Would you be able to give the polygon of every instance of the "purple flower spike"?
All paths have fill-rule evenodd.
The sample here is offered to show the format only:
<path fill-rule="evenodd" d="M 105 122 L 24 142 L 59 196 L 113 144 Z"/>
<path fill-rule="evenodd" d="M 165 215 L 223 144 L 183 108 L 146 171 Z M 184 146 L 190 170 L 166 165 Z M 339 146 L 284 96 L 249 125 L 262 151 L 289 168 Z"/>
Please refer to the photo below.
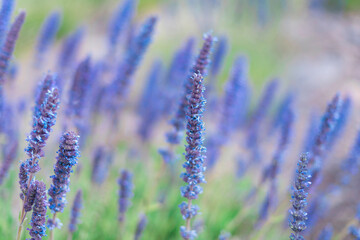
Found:
<path fill-rule="evenodd" d="M 3 44 L 4 39 L 4 35 L 5 37 L 9 27 L 9 23 L 11 19 L 11 15 L 12 15 L 15 4 L 15 0 L 3 0 L 2 3 L 0 13 L 0 46 L 4 45 Z"/>
<path fill-rule="evenodd" d="M 339 112 L 341 104 L 340 103 L 340 98 L 338 93 L 332 100 L 328 106 L 326 111 L 322 119 L 322 123 L 321 124 L 320 129 L 315 139 L 315 141 L 310 152 L 309 164 L 310 170 L 312 177 L 311 181 L 313 185 L 317 183 L 321 169 L 323 155 L 327 145 L 332 132 L 338 120 Z"/>
<path fill-rule="evenodd" d="M 54 86 L 54 75 L 48 73 L 45 77 L 44 79 L 39 85 L 37 89 L 35 105 L 34 110 L 34 116 L 39 116 L 40 112 L 41 106 L 44 102 L 46 100 L 47 94 Z"/>
<path fill-rule="evenodd" d="M 4 158 L 3 163 L 0 169 L 0 186 L 3 183 L 11 166 L 15 159 L 17 154 L 18 145 L 18 141 L 16 140 L 12 140 L 14 141 L 10 141 L 10 143 L 6 145 L 6 149 L 3 149 L 6 151 L 5 154 Z"/>
<path fill-rule="evenodd" d="M 79 143 L 78 145 L 79 136 L 70 131 L 65 133 L 61 137 L 57 160 L 54 166 L 54 171 L 55 175 L 53 175 L 49 178 L 52 178 L 52 183 L 48 191 L 49 197 L 49 207 L 52 213 L 62 212 L 66 204 L 66 194 L 69 190 L 70 176 L 71 171 L 72 173 L 72 167 L 76 165 L 78 161 L 79 153 Z"/>
<path fill-rule="evenodd" d="M 160 116 L 162 108 L 162 101 L 158 100 L 162 98 L 162 92 L 160 88 L 160 84 L 162 67 L 162 61 L 156 61 L 153 65 L 149 77 L 146 88 L 145 89 L 139 107 L 139 113 L 141 117 L 141 122 L 139 127 L 138 132 L 142 140 L 143 141 L 147 141 L 151 136 L 152 131 Z"/>
<path fill-rule="evenodd" d="M 47 202 L 46 191 L 46 187 L 45 183 L 36 180 L 33 184 L 36 186 L 36 194 L 34 202 L 33 210 L 31 219 L 30 224 L 33 228 L 29 229 L 29 233 L 32 238 L 32 240 L 41 240 L 45 235 L 46 237 L 46 225 L 45 227 L 46 220 Z"/>
<path fill-rule="evenodd" d="M 29 135 L 27 140 L 28 142 L 28 146 L 25 150 L 27 154 L 30 158 L 27 160 L 27 164 L 31 173 L 37 173 L 40 169 L 38 162 L 39 158 L 44 155 L 43 150 L 44 147 L 54 124 L 55 124 L 57 115 L 57 111 L 59 104 L 59 94 L 57 88 L 52 88 L 47 94 L 46 98 L 40 108 L 38 117 L 35 114 L 33 121 L 33 129 Z"/>
<path fill-rule="evenodd" d="M 49 49 L 55 38 L 61 23 L 61 13 L 58 11 L 54 11 L 48 16 L 44 22 L 40 32 L 36 48 L 37 52 L 36 53 L 36 66 L 41 66 L 42 64 L 44 55 L 48 49 Z"/>
<path fill-rule="evenodd" d="M 202 189 L 198 184 L 206 182 L 203 173 L 205 171 L 204 162 L 206 149 L 203 145 L 203 136 L 204 126 L 202 118 L 205 105 L 203 79 L 202 75 L 199 73 L 197 74 L 193 74 L 192 81 L 192 88 L 188 100 L 188 105 L 186 114 L 187 120 L 187 137 L 186 139 L 188 144 L 185 149 L 186 153 L 185 157 L 186 161 L 183 166 L 186 171 L 180 175 L 180 176 L 187 185 L 181 188 L 181 192 L 182 196 L 188 199 L 188 203 L 184 202 L 179 205 L 182 214 L 187 223 L 186 228 L 182 227 L 181 230 L 181 234 L 184 239 L 194 239 L 194 232 L 191 228 L 190 224 L 190 220 L 197 215 L 198 209 L 197 205 L 193 205 L 191 201 L 198 198 L 198 195 L 202 193 Z"/>
<path fill-rule="evenodd" d="M 95 152 L 92 164 L 92 182 L 93 182 L 99 185 L 103 184 L 107 177 L 109 168 L 113 160 L 113 152 L 109 150 L 104 147 L 98 147 Z"/>
<path fill-rule="evenodd" d="M 112 18 L 109 28 L 109 35 L 110 51 L 113 51 L 115 48 L 123 31 L 126 26 L 131 20 L 136 10 L 136 0 L 126 0 L 120 5 L 115 13 Z"/>
<path fill-rule="evenodd" d="M 20 164 L 19 171 L 19 181 L 20 189 L 22 193 L 20 193 L 20 197 L 23 201 L 24 200 L 26 193 L 27 195 L 28 188 L 29 174 L 30 176 L 29 169 L 29 168 L 25 161 Z"/>
<path fill-rule="evenodd" d="M 290 142 L 290 140 L 293 130 L 294 119 L 295 117 L 293 111 L 289 108 L 286 112 L 284 118 L 285 118 L 283 123 L 282 124 L 280 140 L 278 145 L 271 162 L 267 168 L 265 168 L 262 178 L 261 183 L 262 183 L 267 179 L 274 181 L 277 177 L 280 170 L 281 163 L 283 162 L 284 155 L 287 148 Z"/>
<path fill-rule="evenodd" d="M 25 19 L 26 13 L 22 11 L 19 14 L 13 23 L 8 33 L 7 34 L 6 38 L 1 50 L 0 55 L 0 84 L 2 84 L 5 82 L 4 78 L 7 71 L 8 65 L 13 53 L 18 36 Z"/>
<path fill-rule="evenodd" d="M 28 212 L 32 210 L 33 203 L 34 204 L 37 191 L 37 187 L 36 182 L 34 184 L 34 182 L 30 185 L 29 190 L 27 193 L 26 202 L 24 204 L 24 209 L 27 213 Z"/>
<path fill-rule="evenodd" d="M 266 85 L 265 90 L 264 88 L 263 94 L 250 120 L 248 128 L 247 146 L 252 152 L 254 162 L 259 162 L 261 159 L 258 147 L 259 145 L 258 140 L 259 136 L 259 128 L 264 118 L 268 112 L 278 87 L 278 80 L 274 79 Z"/>
<path fill-rule="evenodd" d="M 83 28 L 79 28 L 65 39 L 65 41 L 63 44 L 58 61 L 58 66 L 60 70 L 65 70 L 71 66 L 74 62 L 77 55 L 78 49 L 79 51 L 80 44 L 85 32 Z M 58 85 L 61 91 L 62 88 L 62 84 L 58 84 Z"/>
<path fill-rule="evenodd" d="M 139 219 L 136 229 L 135 233 L 134 240 L 138 240 L 140 239 L 143 232 L 147 224 L 147 220 L 146 215 L 142 214 Z"/>
<path fill-rule="evenodd" d="M 108 88 L 107 110 L 111 111 L 112 118 L 114 123 L 116 123 L 118 118 L 118 114 L 127 95 L 131 82 L 131 78 L 134 74 L 148 47 L 152 40 L 154 29 L 157 19 L 156 17 L 149 17 L 142 26 L 141 30 L 138 34 L 132 41 L 130 46 L 125 55 L 125 57 L 118 68 L 118 71 L 115 78 Z"/>
<path fill-rule="evenodd" d="M 83 198 L 82 195 L 82 190 L 78 190 L 74 200 L 71 213 L 71 217 L 70 222 L 68 227 L 69 231 L 70 232 L 72 233 L 76 231 L 78 223 L 79 223 L 80 211 L 82 207 Z"/>
<path fill-rule="evenodd" d="M 133 196 L 133 190 L 132 175 L 129 171 L 125 170 L 122 170 L 121 173 L 119 180 L 118 178 L 118 183 L 120 187 L 119 194 L 119 221 L 124 223 L 125 219 L 125 214 L 127 210 L 131 204 L 131 199 Z"/>
<path fill-rule="evenodd" d="M 353 144 L 352 148 L 347 157 L 343 162 L 341 168 L 342 166 L 343 173 L 342 171 L 342 176 L 341 183 L 345 185 L 349 184 L 351 177 L 358 173 L 360 165 L 360 131 L 358 131 L 357 135 Z"/>
<path fill-rule="evenodd" d="M 292 240 L 300 240 L 305 239 L 301 236 L 301 232 L 305 230 L 306 228 L 307 213 L 306 213 L 305 209 L 307 205 L 307 201 L 306 198 L 308 194 L 307 191 L 311 183 L 309 181 L 311 177 L 308 170 L 308 154 L 303 154 L 298 162 L 295 180 L 294 184 L 294 188 L 291 203 L 292 201 L 292 209 L 289 210 L 290 216 L 289 221 L 289 225 L 292 230 L 295 233 L 291 233 L 290 238 Z"/>
<path fill-rule="evenodd" d="M 180 90 L 186 77 L 190 66 L 195 40 L 191 38 L 187 40 L 184 46 L 177 50 L 173 57 L 168 71 L 165 79 L 164 94 L 164 105 L 163 114 L 167 116 L 173 113 L 173 109 L 176 108 L 176 104 L 181 95 L 181 91 Z"/>
<path fill-rule="evenodd" d="M 91 61 L 90 57 L 88 57 L 80 63 L 77 68 L 75 73 L 70 91 L 69 102 L 67 112 L 70 115 L 74 115 L 81 118 L 84 114 L 85 106 L 88 94 L 90 89 L 89 87 L 91 75 Z"/>
<path fill-rule="evenodd" d="M 185 130 L 186 110 L 188 103 L 188 96 L 192 90 L 192 83 L 193 73 L 198 74 L 205 75 L 206 68 L 209 63 L 209 59 L 213 44 L 214 40 L 211 34 L 206 34 L 204 37 L 204 42 L 199 54 L 194 65 L 191 70 L 190 75 L 185 82 L 185 86 L 184 91 L 179 104 L 177 111 L 172 120 L 171 123 L 174 129 L 171 132 L 167 133 L 167 141 L 172 144 L 177 144 L 181 143 L 183 131 Z"/>

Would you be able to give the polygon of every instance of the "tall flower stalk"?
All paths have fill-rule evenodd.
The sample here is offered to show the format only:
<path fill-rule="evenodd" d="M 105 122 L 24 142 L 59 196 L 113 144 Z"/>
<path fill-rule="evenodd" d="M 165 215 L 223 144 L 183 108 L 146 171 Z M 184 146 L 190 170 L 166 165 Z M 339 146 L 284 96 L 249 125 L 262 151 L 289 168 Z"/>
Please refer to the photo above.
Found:
<path fill-rule="evenodd" d="M 19 33 L 25 20 L 26 14 L 23 10 L 22 12 L 20 12 L 11 26 L 1 49 L 0 56 L 0 82 L 1 86 L 3 84 L 5 80 L 4 81 L 5 74 L 8 68 L 10 60 L 11 57 L 15 48 L 15 45 L 19 35 Z"/>
<path fill-rule="evenodd" d="M 159 150 L 165 162 L 169 162 L 174 160 L 175 156 L 174 151 L 175 146 L 179 144 L 182 140 L 186 124 L 186 113 L 188 105 L 188 98 L 191 93 L 192 89 L 193 75 L 198 73 L 202 75 L 202 76 L 206 75 L 206 69 L 209 63 L 210 54 L 214 43 L 214 37 L 210 34 L 204 34 L 204 42 L 200 51 L 187 79 L 185 80 L 184 85 L 184 89 L 176 112 L 171 121 L 172 130 L 166 134 L 167 141 L 170 145 L 168 149 L 164 150 Z"/>
<path fill-rule="evenodd" d="M 298 162 L 297 166 L 293 193 L 291 202 L 293 207 L 289 211 L 290 215 L 289 222 L 289 226 L 293 232 L 290 236 L 290 240 L 304 240 L 300 233 L 306 229 L 307 212 L 306 211 L 307 201 L 306 199 L 308 194 L 307 191 L 311 183 L 310 181 L 310 177 L 308 169 L 308 154 L 303 154 Z"/>
<path fill-rule="evenodd" d="M 53 214 L 53 218 L 48 220 L 47 224 L 50 231 L 50 239 L 54 238 L 53 237 L 53 232 L 52 230 L 56 227 L 60 228 L 60 223 L 56 216 L 57 213 L 62 212 L 67 202 L 66 199 L 66 193 L 70 190 L 69 186 L 70 180 L 70 174 L 72 171 L 72 167 L 76 165 L 78 160 L 79 154 L 79 142 L 78 144 L 79 136 L 71 131 L 68 132 L 64 133 L 62 137 L 61 137 L 57 160 L 54 166 L 54 173 L 56 174 L 51 176 L 52 180 L 52 183 L 48 191 L 49 197 L 49 208 Z"/>
<path fill-rule="evenodd" d="M 73 203 L 71 213 L 71 217 L 70 222 L 68 227 L 69 233 L 69 235 L 68 240 L 71 240 L 72 238 L 73 233 L 76 231 L 78 223 L 79 223 L 80 211 L 82 207 L 83 197 L 82 190 L 78 190 Z"/>
<path fill-rule="evenodd" d="M 183 166 L 186 171 L 180 176 L 187 185 L 182 187 L 181 188 L 181 195 L 189 200 L 180 204 L 179 207 L 186 223 L 186 225 L 180 228 L 182 239 L 195 239 L 197 235 L 196 231 L 191 226 L 191 219 L 197 215 L 199 207 L 191 202 L 199 197 L 197 196 L 202 193 L 202 187 L 198 184 L 206 182 L 203 173 L 205 171 L 204 162 L 206 149 L 203 145 L 204 124 L 202 118 L 205 105 L 204 93 L 203 78 L 200 73 L 194 73 L 191 79 L 192 81 L 192 88 L 188 100 L 188 106 L 186 109 L 186 116 L 187 120 L 186 133 L 187 137 L 186 140 L 188 144 L 186 147 L 185 162 Z"/>
<path fill-rule="evenodd" d="M 30 133 L 27 139 L 28 143 L 28 146 L 25 150 L 29 158 L 25 161 L 20 164 L 19 179 L 20 188 L 22 192 L 20 196 L 23 201 L 23 204 L 20 217 L 20 224 L 18 230 L 18 234 L 17 239 L 20 240 L 24 220 L 26 216 L 26 212 L 24 208 L 27 198 L 28 190 L 31 184 L 36 173 L 40 170 L 39 163 L 39 159 L 44 156 L 43 148 L 45 147 L 48 138 L 54 124 L 55 124 L 57 115 L 57 111 L 59 104 L 59 96 L 57 88 L 52 88 L 47 94 L 45 99 L 39 110 L 38 114 L 34 114 L 33 119 L 33 129 Z"/>

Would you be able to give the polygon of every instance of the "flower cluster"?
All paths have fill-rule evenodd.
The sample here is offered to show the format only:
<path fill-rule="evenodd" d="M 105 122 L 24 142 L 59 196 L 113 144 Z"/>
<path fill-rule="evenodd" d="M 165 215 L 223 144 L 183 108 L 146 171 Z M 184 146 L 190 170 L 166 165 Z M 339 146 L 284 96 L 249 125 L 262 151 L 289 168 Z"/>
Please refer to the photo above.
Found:
<path fill-rule="evenodd" d="M 79 221 L 80 213 L 80 211 L 82 207 L 82 203 L 83 199 L 82 195 L 83 195 L 81 190 L 78 190 L 74 200 L 71 212 L 71 217 L 70 222 L 68 228 L 70 232 L 74 232 L 76 231 L 76 227 Z"/>
<path fill-rule="evenodd" d="M 131 199 L 133 196 L 133 191 L 132 174 L 127 170 L 122 170 L 121 173 L 119 180 L 118 178 L 118 183 L 120 187 L 119 194 L 119 221 L 124 223 L 125 219 L 125 214 L 127 210 L 131 204 Z"/>
<path fill-rule="evenodd" d="M 46 228 L 45 224 L 46 222 L 46 218 L 47 204 L 46 187 L 45 183 L 36 180 L 33 184 L 36 188 L 36 193 L 34 201 L 33 210 L 31 219 L 30 224 L 32 227 L 29 231 L 30 236 L 35 240 L 40 240 L 43 238 L 42 237 L 46 236 Z"/>
<path fill-rule="evenodd" d="M 205 102 L 203 95 L 204 93 L 203 78 L 199 72 L 192 75 L 192 90 L 188 100 L 188 104 L 186 116 L 187 118 L 187 132 L 186 130 L 187 137 L 186 139 L 188 144 L 186 147 L 186 153 L 185 157 L 186 161 L 183 165 L 186 171 L 180 176 L 187 185 L 181 188 L 181 192 L 182 196 L 188 199 L 188 203 L 184 202 L 179 205 L 184 219 L 188 222 L 198 213 L 198 206 L 191 203 L 192 199 L 197 199 L 199 194 L 202 193 L 202 187 L 199 186 L 200 183 L 206 183 L 203 173 L 205 171 L 204 162 L 206 149 L 203 145 L 203 136 L 204 126 L 202 116 L 204 110 Z M 182 237 L 185 239 L 194 239 L 194 233 L 188 223 L 186 228 L 182 227 L 181 230 Z"/>
<path fill-rule="evenodd" d="M 209 63 L 209 59 L 212 47 L 214 40 L 211 34 L 204 35 L 204 42 L 199 54 L 193 67 L 192 66 L 191 74 L 185 82 L 184 91 L 177 111 L 174 117 L 171 122 L 172 126 L 174 127 L 173 131 L 167 133 L 167 141 L 172 144 L 177 144 L 181 143 L 183 131 L 185 128 L 186 113 L 188 104 L 188 97 L 192 90 L 192 82 L 193 74 L 199 73 L 204 76 L 206 68 Z"/>
<path fill-rule="evenodd" d="M 16 42 L 18 38 L 19 33 L 25 20 L 26 13 L 21 11 L 13 23 L 9 31 L 6 36 L 4 43 L 0 52 L 0 84 L 2 85 L 4 82 L 4 77 L 6 72 L 8 68 L 9 62 L 14 50 Z"/>
<path fill-rule="evenodd" d="M 50 210 L 54 213 L 58 212 L 62 212 L 65 206 L 66 202 L 66 194 L 69 190 L 70 176 L 71 171 L 72 173 L 72 167 L 77 164 L 78 159 L 79 155 L 79 146 L 78 141 L 79 137 L 75 133 L 70 131 L 63 134 L 61 138 L 56 164 L 54 166 L 54 173 L 56 174 L 51 176 L 52 180 L 52 183 L 48 191 L 49 197 L 49 206 Z"/>
<path fill-rule="evenodd" d="M 307 213 L 306 213 L 305 209 L 307 205 L 307 201 L 306 198 L 308 194 L 307 190 L 312 182 L 309 182 L 310 177 L 307 165 L 308 165 L 308 154 L 302 154 L 299 160 L 297 167 L 293 193 L 291 203 L 292 201 L 292 209 L 289 210 L 290 215 L 289 224 L 290 228 L 295 232 L 290 235 L 290 239 L 295 240 L 302 240 L 301 232 L 305 230 L 306 228 Z"/>
<path fill-rule="evenodd" d="M 52 88 L 47 94 L 46 98 L 41 106 L 39 111 L 39 115 L 35 115 L 33 119 L 33 129 L 29 135 L 27 140 L 28 142 L 28 146 L 25 150 L 27 154 L 30 158 L 26 162 L 30 173 L 37 173 L 40 169 L 38 162 L 39 158 L 44 155 L 43 150 L 52 128 L 56 121 L 57 114 L 57 110 L 59 105 L 59 94 L 57 88 Z"/>

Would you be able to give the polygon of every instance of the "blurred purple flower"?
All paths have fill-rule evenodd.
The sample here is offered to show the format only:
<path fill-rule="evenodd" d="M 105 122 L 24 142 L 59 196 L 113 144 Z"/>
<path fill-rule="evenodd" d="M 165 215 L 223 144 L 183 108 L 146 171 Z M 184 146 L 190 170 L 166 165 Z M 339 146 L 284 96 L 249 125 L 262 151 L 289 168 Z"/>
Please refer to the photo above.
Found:
<path fill-rule="evenodd" d="M 45 20 L 40 31 L 37 44 L 36 47 L 36 56 L 35 65 L 37 66 L 41 66 L 43 62 L 44 55 L 48 49 L 49 49 L 55 38 L 61 23 L 61 13 L 58 11 L 53 11 Z"/>
<path fill-rule="evenodd" d="M 9 62 L 12 56 L 19 33 L 25 20 L 26 13 L 23 11 L 18 14 L 18 15 L 11 26 L 11 27 L 9 31 L 6 36 L 6 38 L 0 52 L 0 85 L 1 85 L 5 82 L 4 78 L 7 71 L 8 70 Z"/>
<path fill-rule="evenodd" d="M 82 190 L 78 190 L 77 192 L 72 206 L 70 223 L 69 224 L 68 228 L 71 233 L 75 232 L 77 228 L 77 224 L 79 223 L 80 211 L 82 207 L 83 198 L 82 194 Z"/>
<path fill-rule="evenodd" d="M 0 13 L 0 46 L 2 46 L 4 41 L 4 37 L 5 37 L 9 27 L 9 25 L 13 11 L 15 4 L 15 0 L 3 0 L 2 3 Z"/>
<path fill-rule="evenodd" d="M 140 217 L 138 222 L 137 225 L 135 233 L 134 240 L 138 240 L 140 239 L 143 232 L 147 224 L 147 219 L 146 215 L 142 214 Z"/>
<path fill-rule="evenodd" d="M 119 201 L 118 199 L 119 207 L 119 221 L 124 223 L 125 219 L 125 214 L 127 210 L 131 204 L 131 199 L 133 196 L 133 191 L 132 174 L 127 170 L 122 170 L 120 176 L 119 180 L 118 178 L 118 183 L 120 187 L 119 194 Z"/>

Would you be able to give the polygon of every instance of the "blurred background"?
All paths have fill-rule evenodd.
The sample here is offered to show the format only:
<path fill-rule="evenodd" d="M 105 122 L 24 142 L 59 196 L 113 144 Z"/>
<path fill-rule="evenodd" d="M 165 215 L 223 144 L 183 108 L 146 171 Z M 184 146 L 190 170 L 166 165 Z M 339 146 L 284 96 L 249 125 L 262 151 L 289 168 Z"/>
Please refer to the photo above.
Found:
<path fill-rule="evenodd" d="M 246 56 L 249 64 L 249 79 L 252 91 L 249 115 L 256 107 L 265 84 L 273 78 L 279 78 L 280 87 L 266 123 L 275 115 L 283 96 L 290 91 L 296 95 L 296 131 L 284 169 L 292 169 L 281 173 L 280 187 L 284 197 L 281 206 L 261 234 L 254 234 L 253 225 L 257 217 L 260 201 L 266 193 L 261 190 L 257 202 L 248 207 L 243 200 L 259 177 L 261 171 L 254 169 L 239 180 L 234 174 L 234 159 L 248 155 L 241 149 L 238 137 L 224 148 L 220 163 L 207 177 L 209 178 L 199 203 L 202 213 L 196 222 L 202 230 L 199 239 L 216 239 L 223 229 L 232 233 L 234 239 L 288 239 L 289 231 L 283 227 L 272 228 L 273 225 L 282 226 L 289 206 L 288 201 L 288 191 L 302 142 L 305 137 L 310 115 L 314 112 L 319 116 L 325 111 L 326 105 L 335 94 L 340 92 L 342 96 L 350 96 L 355 110 L 360 107 L 360 0 L 310 0 L 306 1 L 288 0 L 139 0 L 137 11 L 133 24 L 138 27 L 149 15 L 156 15 L 158 19 L 154 37 L 144 59 L 135 75 L 130 94 L 119 135 L 121 139 L 116 147 L 114 167 L 110 168 L 106 184 L 99 186 L 90 184 L 91 168 L 95 147 L 106 137 L 102 131 L 109 126 L 103 125 L 97 127 L 90 144 L 81 154 L 82 168 L 81 175 L 74 174 L 71 187 L 83 189 L 85 202 L 79 229 L 74 235 L 74 239 L 117 239 L 118 225 L 113 223 L 117 217 L 117 180 L 120 168 L 129 167 L 135 174 L 135 194 L 133 205 L 129 210 L 128 230 L 122 239 L 132 239 L 139 213 L 146 212 L 149 222 L 142 239 L 180 239 L 178 228 L 183 222 L 177 205 L 183 201 L 179 193 L 180 179 L 175 180 L 177 186 L 167 190 L 167 178 L 155 188 L 152 183 L 159 183 L 157 173 L 162 170 L 158 149 L 165 145 L 165 133 L 168 128 L 168 119 L 161 119 L 152 133 L 150 142 L 144 143 L 140 141 L 136 131 L 141 118 L 131 110 L 137 103 L 144 89 L 153 61 L 161 58 L 165 69 L 169 68 L 174 53 L 190 36 L 195 38 L 195 55 L 200 48 L 204 33 L 211 33 L 218 38 L 227 37 L 229 48 L 216 83 L 215 93 L 223 97 L 226 82 L 230 75 L 233 62 L 238 55 Z M 105 0 L 17 0 L 15 14 L 21 9 L 27 10 L 27 17 L 19 38 L 14 55 L 18 68 L 18 76 L 9 95 L 10 99 L 23 99 L 27 110 L 24 118 L 19 121 L 20 143 L 18 158 L 26 158 L 22 150 L 26 145 L 25 136 L 30 130 L 34 91 L 36 85 L 48 70 L 56 72 L 56 64 L 63 39 L 82 25 L 86 31 L 77 60 L 83 59 L 90 54 L 94 62 L 105 57 L 107 52 L 107 36 L 109 22 L 121 1 Z M 346 189 L 346 202 L 343 196 L 334 197 L 334 203 L 325 217 L 306 234 L 313 240 L 327 223 L 332 223 L 338 232 L 342 231 L 353 216 L 354 207 L 358 201 L 360 190 L 352 185 Z M 18 169 L 14 166 L 6 183 L 9 193 L 0 188 L 1 206 L 12 205 L 10 214 L 7 208 L 1 207 L 0 215 L 7 217 L 0 218 L 0 235 L 11 240 L 16 230 L 18 212 L 20 201 L 18 197 L 17 174 Z M 62 11 L 62 22 L 54 44 L 42 69 L 34 69 L 34 50 L 40 29 L 45 19 L 54 10 Z M 323 189 L 332 184 L 339 162 L 347 153 L 360 126 L 360 115 L 354 110 L 343 136 L 330 155 L 325 170 Z M 49 141 L 39 178 L 47 181 L 53 165 L 59 134 L 54 134 Z M 263 154 L 267 160 L 271 159 L 277 138 L 267 133 L 263 138 Z M 216 126 L 212 120 L 220 118 L 217 113 L 205 117 L 207 134 L 214 134 Z M 163 188 L 170 192 L 168 203 L 163 205 L 160 200 Z M 65 226 L 70 214 L 70 205 L 60 217 Z M 67 239 L 66 231 L 56 230 L 57 239 Z M 72 190 L 67 197 L 72 200 L 76 192 Z M 184 149 L 182 144 L 177 151 L 181 157 Z M 57 123 L 55 132 L 60 132 L 62 125 Z M 181 163 L 177 165 L 180 174 Z M 336 220 L 330 216 L 340 216 Z M 61 122 L 64 116 L 58 116 Z"/>

